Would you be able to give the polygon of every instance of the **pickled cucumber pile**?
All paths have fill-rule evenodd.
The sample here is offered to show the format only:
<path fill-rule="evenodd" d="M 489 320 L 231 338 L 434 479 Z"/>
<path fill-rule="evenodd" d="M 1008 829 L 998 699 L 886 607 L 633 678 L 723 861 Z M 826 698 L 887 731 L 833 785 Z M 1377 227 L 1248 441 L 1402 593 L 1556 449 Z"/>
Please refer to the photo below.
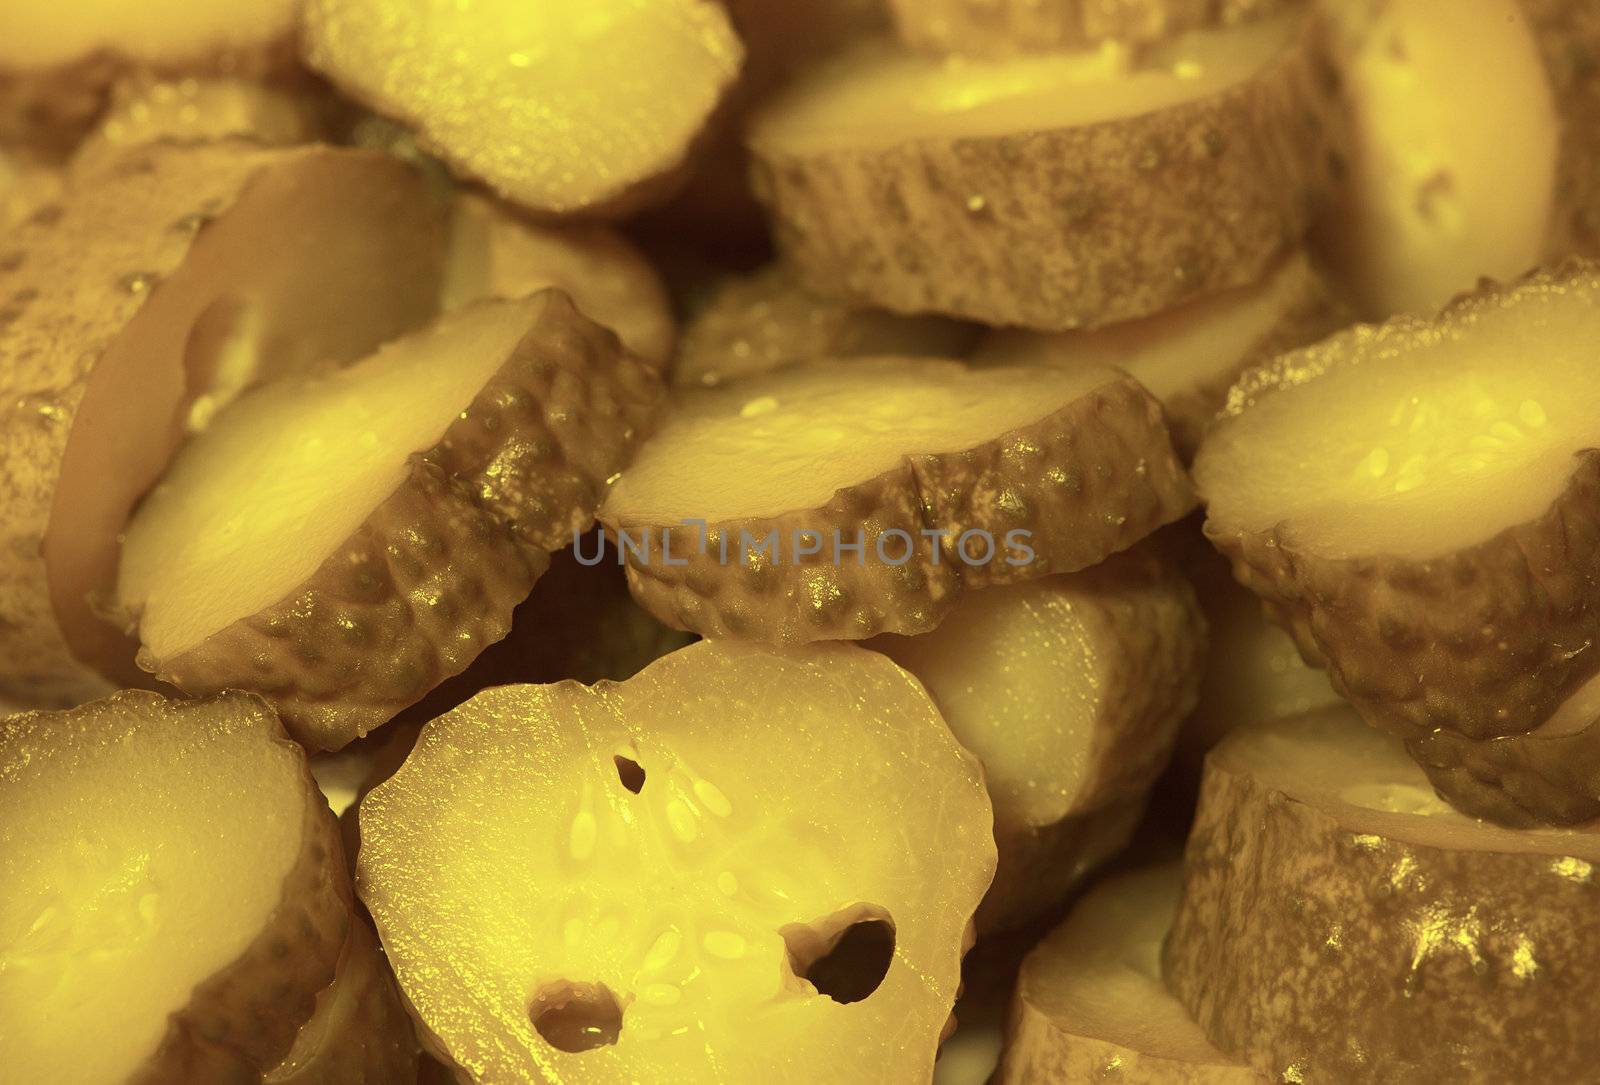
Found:
<path fill-rule="evenodd" d="M 86 1085 L 975 1085 L 1586 1082 L 1600 1058 L 1589 1016 L 1600 983 L 1600 139 L 1600 6 L 1585 0 L 259 0 L 9 0 L 0 10 L 0 1081 Z"/>

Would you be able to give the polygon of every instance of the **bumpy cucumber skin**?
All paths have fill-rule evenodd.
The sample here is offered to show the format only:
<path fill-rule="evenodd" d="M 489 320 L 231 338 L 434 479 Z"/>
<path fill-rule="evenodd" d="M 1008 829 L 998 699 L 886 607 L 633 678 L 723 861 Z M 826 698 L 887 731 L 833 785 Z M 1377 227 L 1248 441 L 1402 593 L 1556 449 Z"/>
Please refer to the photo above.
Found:
<path fill-rule="evenodd" d="M 1600 817 L 1600 725 L 1557 737 L 1536 732 L 1600 668 L 1600 574 L 1600 449 L 1576 452 L 1566 488 L 1543 514 L 1473 546 L 1425 561 L 1385 555 L 1332 558 L 1319 554 L 1287 524 L 1250 532 L 1207 517 L 1205 536 L 1231 561 L 1237 580 L 1262 598 L 1268 616 L 1292 635 L 1306 663 L 1327 669 L 1334 686 L 1370 723 L 1400 736 L 1443 796 L 1462 811 L 1507 825 L 1576 824 Z M 1592 262 L 1571 260 L 1503 286 L 1488 281 L 1452 302 L 1434 323 L 1401 316 L 1385 326 L 1397 338 L 1465 320 L 1521 290 L 1542 291 L 1598 271 Z M 1264 368 L 1244 377 L 1232 392 L 1229 412 L 1246 411 L 1253 397 L 1272 394 L 1274 375 Z M 1342 340 L 1369 333 L 1358 327 L 1313 348 L 1316 365 L 1339 355 Z"/>
<path fill-rule="evenodd" d="M 1058 331 L 1144 317 L 1198 295 L 1257 282 L 1283 253 L 1298 245 L 1321 207 L 1330 201 L 1346 122 L 1320 21 L 1308 17 L 1297 40 L 1251 79 L 1218 93 L 1130 119 L 984 138 L 912 139 L 871 148 L 791 152 L 753 131 L 755 193 L 769 207 L 777 245 L 814 291 L 901 313 L 940 313 L 985 323 Z"/>
<path fill-rule="evenodd" d="M 373 153 L 316 147 L 270 150 L 238 139 L 187 147 L 158 146 L 130 151 L 74 190 L 63 203 L 44 206 L 0 244 L 0 357 L 0 553 L 0 695 L 32 706 L 57 707 L 84 702 L 109 691 L 100 671 L 126 687 L 142 683 L 132 662 L 134 646 L 108 623 L 84 644 L 70 644 L 59 627 L 42 546 L 53 514 L 58 482 L 74 424 L 96 365 L 168 278 L 179 271 L 213 219 L 222 217 L 270 172 L 309 169 L 343 155 L 385 174 L 384 206 L 422 206 L 425 196 L 404 168 Z M 397 307 L 426 312 L 425 298 L 396 295 Z M 415 238 L 418 257 L 434 239 Z"/>
<path fill-rule="evenodd" d="M 228 688 L 250 689 L 272 700 L 294 735 L 311 750 L 336 750 L 392 718 L 446 677 L 465 668 L 480 651 L 509 631 L 511 611 L 528 593 L 544 568 L 519 551 L 500 521 L 477 504 L 468 488 L 425 460 L 414 465 L 410 478 L 297 590 L 265 610 L 239 620 L 186 651 L 164 660 L 143 648 L 139 662 L 163 680 L 193 694 Z"/>
<path fill-rule="evenodd" d="M 1004 1057 L 994 1080 L 997 1085 L 1114 1081 L 1126 1085 L 1265 1085 L 1266 1079 L 1215 1049 L 1193 1024 L 1172 1019 L 1175 1000 L 1146 968 L 1146 952 L 1155 949 L 1170 928 L 1182 890 L 1182 868 L 1175 858 L 1103 879 L 1078 901 L 1064 921 L 1028 952 L 1017 974 L 1008 1022 Z"/>
<path fill-rule="evenodd" d="M 1585 732 L 1558 745 L 1529 736 L 1600 667 L 1592 652 L 1574 650 L 1600 639 L 1600 487 L 1600 451 L 1582 453 L 1567 489 L 1545 514 L 1469 549 L 1424 562 L 1388 556 L 1328 559 L 1314 555 L 1283 527 L 1257 533 L 1238 532 L 1208 521 L 1207 536 L 1233 561 L 1236 577 L 1264 600 L 1271 618 L 1290 632 L 1307 661 L 1327 668 L 1335 688 L 1371 722 L 1406 739 L 1446 798 L 1463 810 L 1509 823 L 1576 823 L 1600 814 L 1600 733 Z M 1519 747 L 1505 736 L 1527 736 Z"/>
<path fill-rule="evenodd" d="M 705 387 L 775 369 L 796 362 L 889 354 L 948 358 L 963 357 L 981 335 L 976 327 L 934 316 L 905 318 L 873 310 L 865 310 L 803 290 L 788 266 L 775 263 L 747 277 L 732 279 L 719 285 L 704 306 L 688 322 L 681 337 L 672 376 L 674 387 Z"/>
<path fill-rule="evenodd" d="M 46 69 L 0 69 L 0 146 L 19 147 L 52 162 L 65 161 L 100 118 L 120 81 L 129 78 L 200 76 L 210 75 L 304 83 L 304 75 L 296 71 L 293 34 L 249 48 L 217 51 L 210 54 L 151 63 L 101 51 Z"/>
<path fill-rule="evenodd" d="M 236 962 L 196 988 L 188 1006 L 172 1015 L 165 1038 L 151 1062 L 131 1080 L 136 1085 L 164 1085 L 168 1082 L 254 1080 L 286 1054 L 300 1025 L 313 1014 L 318 991 L 332 982 L 339 954 L 353 917 L 352 891 L 336 823 L 313 784 L 307 812 L 307 841 L 296 869 L 286 878 L 283 901 L 262 933 Z"/>
<path fill-rule="evenodd" d="M 1013 1008 L 1013 1021 L 997 1085 L 1032 1085 L 1043 1082 L 1075 1082 L 1101 1079 L 1117 1081 L 1119 1085 L 1268 1085 L 1269 1080 L 1248 1067 L 1217 1064 L 1188 1063 L 1145 1056 L 1135 1050 L 1098 1038 L 1064 1035 L 1041 1013 L 1020 1001 Z"/>
<path fill-rule="evenodd" d="M 411 475 L 302 586 L 274 606 L 235 622 L 182 654 L 163 660 L 142 651 L 140 665 L 191 694 L 230 688 L 256 690 L 273 702 L 296 738 L 312 749 L 335 750 L 394 717 L 509 632 L 513 607 L 526 598 L 550 557 L 590 526 L 608 481 L 629 462 L 661 399 L 661 383 L 651 366 L 624 351 L 614 334 L 581 316 L 564 293 L 545 291 L 545 309 L 513 354 L 433 448 L 413 458 Z"/>
<path fill-rule="evenodd" d="M 138 274 L 155 281 L 179 268 L 193 244 L 195 233 L 176 230 L 150 231 L 136 243 L 107 237 L 92 256 L 105 270 L 86 273 L 75 209 L 50 204 L 9 235 L 0 257 L 0 296 L 31 299 L 0 311 L 0 404 L 0 506 L 7 511 L 0 529 L 0 546 L 9 557 L 0 566 L 0 694 L 27 705 L 60 708 L 99 696 L 108 689 L 100 675 L 76 657 L 57 625 L 41 543 L 49 526 L 57 481 L 75 416 L 96 362 L 145 302 L 147 293 L 122 288 L 127 276 Z M 127 160 L 128 173 L 105 191 L 172 223 L 202 207 L 230 206 L 267 158 L 235 153 L 137 157 Z M 57 307 L 42 287 L 47 281 L 83 280 Z M 92 202 L 92 196 L 77 200 L 85 224 L 111 212 Z"/>
<path fill-rule="evenodd" d="M 1187 513 L 1196 503 L 1191 482 L 1173 451 L 1159 404 L 1130 377 L 1108 382 L 1043 419 L 961 453 L 908 455 L 902 465 L 859 484 L 842 488 L 824 507 L 708 525 L 703 553 L 699 527 L 606 520 L 608 528 L 654 540 L 651 558 L 627 551 L 629 583 L 637 600 L 663 623 L 709 637 L 726 636 L 783 644 L 865 639 L 884 632 L 915 634 L 933 629 L 966 589 L 1088 568 Z M 1031 531 L 1032 563 L 1011 567 L 1001 555 L 987 565 L 963 565 L 946 543 L 936 561 L 932 542 L 919 532 L 937 527 L 954 540 L 967 530 L 985 531 L 1000 545 L 1011 530 Z M 789 543 L 797 531 L 818 532 L 824 540 L 866 538 L 866 561 L 834 560 L 829 547 L 794 561 Z M 873 540 L 895 529 L 917 541 L 914 557 L 899 566 L 876 560 Z M 784 542 L 783 562 L 741 560 L 741 539 L 761 541 L 775 530 Z M 662 535 L 669 539 L 673 564 L 660 559 Z M 724 539 L 730 558 L 720 560 Z"/>
<path fill-rule="evenodd" d="M 1109 1040 L 1075 1034 L 1028 1002 L 1020 993 L 1013 1002 L 1004 1057 L 995 1079 L 996 1085 L 1038 1085 L 1049 1082 L 1074 1082 L 1113 1081 L 1121 1085 L 1268 1085 L 1270 1080 L 1247 1066 L 1224 1062 L 1202 1063 L 1150 1056 Z"/>
<path fill-rule="evenodd" d="M 1586 863 L 1545 853 L 1438 848 L 1346 829 L 1330 811 L 1302 803 L 1215 756 L 1208 762 L 1197 819 L 1186 851 L 1184 900 L 1163 956 L 1167 983 L 1219 1048 L 1249 1062 L 1271 1080 L 1350 1083 L 1587 1081 L 1599 1056 L 1589 1008 L 1600 995 L 1600 888 Z"/>

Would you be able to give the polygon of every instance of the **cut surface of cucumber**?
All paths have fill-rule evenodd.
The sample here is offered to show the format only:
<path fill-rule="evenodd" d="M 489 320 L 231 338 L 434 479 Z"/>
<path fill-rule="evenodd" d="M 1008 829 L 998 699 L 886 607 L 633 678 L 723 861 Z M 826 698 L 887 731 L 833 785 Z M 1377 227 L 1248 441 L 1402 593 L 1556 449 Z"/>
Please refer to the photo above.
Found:
<path fill-rule="evenodd" d="M 1178 725 L 1194 705 L 1205 641 L 1203 624 L 1189 586 L 1157 559 L 1134 551 L 1080 572 L 982 589 L 966 595 L 935 631 L 913 637 L 888 635 L 867 642 L 918 677 L 928 689 L 958 740 L 981 759 L 995 811 L 999 864 L 995 883 L 979 914 L 980 930 L 1015 926 L 1059 904 L 1070 890 L 1126 841 L 1114 839 L 1117 827 L 1131 832 L 1133 818 L 1106 819 L 1107 810 L 1141 803 L 1167 761 Z M 1082 838 L 1086 845 L 1075 848 L 1068 839 L 1046 843 L 1053 836 Z"/>
<path fill-rule="evenodd" d="M 802 364 L 706 390 L 682 391 L 661 430 L 613 487 L 600 516 L 624 553 L 634 596 L 663 622 L 708 636 L 729 634 L 777 643 L 867 638 L 881 632 L 920 633 L 932 628 L 966 587 L 1006 583 L 1084 568 L 1130 546 L 1189 507 L 1188 484 L 1155 401 L 1130 378 L 1111 370 L 993 369 L 979 373 L 956 362 L 924 359 L 865 358 Z"/>
<path fill-rule="evenodd" d="M 432 447 L 476 398 L 530 328 L 529 308 L 522 303 L 475 306 L 440 327 L 399 341 L 348 368 L 322 376 L 271 384 L 243 397 L 184 450 L 143 504 L 126 537 L 119 582 L 124 603 L 139 612 L 141 640 L 159 658 L 180 654 L 232 623 L 277 602 L 308 577 L 407 479 L 411 457 Z"/>
<path fill-rule="evenodd" d="M 363 800 L 358 881 L 412 1007 L 448 1057 L 478 1080 L 926 1082 L 955 995 L 965 930 L 994 868 L 989 807 L 977 762 L 959 747 L 916 681 L 881 656 L 848 646 L 816 646 L 781 653 L 727 641 L 695 644 L 657 661 L 625 684 L 522 686 L 493 688 L 428 725 L 404 768 Z"/>
<path fill-rule="evenodd" d="M 473 192 L 457 193 L 450 208 L 449 247 L 444 269 L 442 307 L 447 311 L 484 298 L 516 299 L 551 286 L 567 292 L 585 315 L 616 332 L 628 349 L 659 367 L 665 367 L 673 353 L 675 325 L 666 288 L 643 254 L 618 231 L 599 224 L 541 224 L 526 220 L 506 204 Z"/>
<path fill-rule="evenodd" d="M 825 504 L 838 490 L 872 480 L 918 454 L 959 452 L 1041 420 L 1062 406 L 1117 378 L 1109 369 L 1064 374 L 1011 367 L 977 374 L 954 362 L 868 358 L 847 366 L 804 365 L 767 375 L 753 383 L 682 394 L 677 409 L 610 492 L 607 513 L 625 523 L 674 523 L 689 517 L 715 522 L 751 517 L 765 517 Z"/>
<path fill-rule="evenodd" d="M 0 230 L 9 232 L 28 218 L 39 208 L 51 204 L 59 195 L 64 183 L 64 171 L 46 163 L 35 161 L 29 157 L 0 150 Z"/>
<path fill-rule="evenodd" d="M 253 688 L 272 698 L 302 741 L 333 749 L 395 715 L 507 632 L 511 613 L 556 551 L 589 526 L 605 482 L 626 460 L 655 403 L 654 372 L 623 351 L 613 334 L 582 317 L 565 295 L 549 290 L 514 301 L 487 301 L 463 309 L 343 370 L 263 386 L 240 397 L 184 448 L 128 528 L 118 580 L 118 606 L 139 623 L 142 665 L 185 689 Z"/>
<path fill-rule="evenodd" d="M 1088 125 L 1135 116 L 1214 94 L 1249 78 L 1290 44 L 1295 20 L 1280 18 L 1221 34 L 1196 34 L 1158 45 L 1140 55 L 1114 45 L 1079 52 L 990 60 L 961 57 L 935 58 L 904 52 L 885 42 L 869 44 L 810 77 L 762 119 L 751 135 L 758 145 L 769 142 L 800 153 L 815 146 L 832 150 L 892 143 L 932 136 L 958 139 Z"/>
<path fill-rule="evenodd" d="M 326 127 L 314 97 L 242 79 L 210 78 L 155 79 L 135 76 L 114 87 L 111 102 L 94 129 L 78 144 L 71 161 L 72 170 L 79 175 L 113 161 L 130 147 L 159 141 L 198 142 L 241 136 L 272 147 L 315 141 Z"/>
<path fill-rule="evenodd" d="M 1292 5 L 1295 0 L 891 0 L 898 33 L 910 45 L 943 53 L 1007 56 L 1020 52 L 1045 52 L 1105 41 L 1139 44 L 1166 39 L 1189 30 L 1256 19 Z"/>
<path fill-rule="evenodd" d="M 514 0 L 481 0 L 465 7 L 451 0 L 311 0 L 304 14 L 304 50 L 310 63 L 358 99 L 417 128 L 425 143 L 458 170 L 482 180 L 515 202 L 546 211 L 573 211 L 605 204 L 678 165 L 739 70 L 743 51 L 721 5 L 705 0 L 670 0 L 643 5 L 630 0 L 549 0 L 533 5 Z"/>
<path fill-rule="evenodd" d="M 1343 118 L 1326 66 L 1320 27 L 1301 12 L 1242 26 L 1192 34 L 1136 52 L 1122 46 L 994 60 L 920 57 L 885 43 L 867 43 L 814 71 L 758 110 L 749 127 L 755 194 L 769 207 L 777 247 L 812 291 L 906 315 L 937 313 L 989 324 L 1059 332 L 1148 316 L 1200 295 L 1256 283 L 1302 239 L 1316 212 L 1330 198 Z"/>
<path fill-rule="evenodd" d="M 180 441 L 252 382 L 351 361 L 429 318 L 439 286 L 438 224 L 422 187 L 403 164 L 376 153 L 315 147 L 269 150 L 239 140 L 184 147 L 159 145 L 131 152 L 120 167 L 79 180 L 65 200 L 8 236 L 4 290 L 27 301 L 0 328 L 0 398 L 17 405 L 0 428 L 0 493 L 4 493 L 6 560 L 0 562 L 0 637 L 6 660 L 0 679 L 20 696 L 44 698 L 88 665 L 133 685 L 132 647 L 101 614 L 115 575 L 118 538 L 136 501 L 159 477 Z"/>
<path fill-rule="evenodd" d="M 1270 615 L 1293 634 L 1305 659 L 1328 668 L 1337 690 L 1375 724 L 1404 736 L 1450 799 L 1476 814 L 1507 822 L 1579 823 L 1600 814 L 1592 776 L 1597 732 L 1569 713 L 1547 740 L 1537 735 L 1594 676 L 1600 524 L 1593 511 L 1600 474 L 1592 423 L 1600 393 L 1584 345 L 1594 336 L 1600 275 L 1593 264 L 1574 262 L 1460 298 L 1435 321 L 1399 317 L 1380 327 L 1356 327 L 1245 376 L 1195 459 L 1196 479 L 1209 505 L 1205 533 L 1232 560 L 1237 577 L 1265 600 Z"/>
<path fill-rule="evenodd" d="M 732 379 L 770 371 L 788 364 L 822 358 L 850 358 L 883 355 L 956 358 L 966 354 L 978 332 L 968 324 L 932 316 L 904 317 L 815 295 L 801 287 L 792 268 L 775 263 L 755 273 L 722 282 L 686 326 L 672 374 L 673 384 L 684 387 L 710 387 Z"/>
<path fill-rule="evenodd" d="M 1358 328 L 1282 360 L 1243 381 L 1232 393 L 1228 419 L 1202 453 L 1195 470 L 1215 521 L 1255 532 L 1282 523 L 1305 545 L 1331 558 L 1383 553 L 1420 560 L 1471 547 L 1514 525 L 1537 518 L 1562 494 L 1578 465 L 1578 453 L 1596 443 L 1590 420 L 1600 407 L 1600 380 L 1594 379 L 1585 346 L 1600 325 L 1593 314 L 1600 295 L 1600 276 L 1588 269 L 1576 274 L 1540 276 L 1510 290 L 1491 292 L 1460 302 L 1435 322 L 1397 320 L 1379 328 Z"/>
<path fill-rule="evenodd" d="M 1546 248 L 1555 209 L 1562 122 L 1535 29 L 1522 0 L 1394 0 L 1378 5 L 1345 0 L 1324 5 L 1332 15 L 1346 96 L 1353 116 L 1351 152 L 1339 207 L 1322 229 L 1327 248 L 1368 317 L 1381 319 L 1399 311 L 1428 316 L 1484 276 L 1503 279 L 1521 275 L 1539 261 Z"/>
<path fill-rule="evenodd" d="M 318 995 L 315 1012 L 302 1026 L 288 1055 L 262 1078 L 264 1085 L 409 1085 L 416 1080 L 420 1051 L 409 1015 L 403 1005 L 391 971 L 371 927 L 363 917 L 352 920 L 349 936 L 338 962 L 333 982 Z"/>
<path fill-rule="evenodd" d="M 1192 801 L 1204 755 L 1233 730 L 1339 703 L 1341 699 L 1330 683 L 1327 671 L 1306 664 L 1289 633 L 1268 621 L 1260 599 L 1234 579 L 1228 563 L 1187 524 L 1182 539 L 1174 539 L 1203 609 L 1209 646 L 1197 705 L 1179 731 L 1174 760 Z"/>
<path fill-rule="evenodd" d="M 249 1066 L 251 1054 L 281 1056 L 328 981 L 349 920 L 349 891 L 331 822 L 299 749 L 289 742 L 265 705 L 244 695 L 182 705 L 145 693 L 124 693 L 66 713 L 24 713 L 0 723 L 0 1030 L 0 1056 L 18 1080 L 119 1083 L 164 1066 L 195 1045 L 229 1051 L 222 1065 Z M 199 1024 L 203 1037 L 184 1036 Z M 231 1050 L 243 1035 L 246 1051 Z"/>
<path fill-rule="evenodd" d="M 1332 813 L 1350 832 L 1364 832 L 1441 849 L 1477 851 L 1522 851 L 1559 857 L 1570 852 L 1587 858 L 1600 844 L 1600 835 L 1576 830 L 1518 830 L 1492 825 L 1457 811 L 1437 795 L 1419 768 L 1403 755 L 1403 748 L 1393 738 L 1356 725 L 1358 718 L 1343 706 L 1333 706 L 1281 721 L 1271 721 L 1240 729 L 1241 737 L 1218 756 L 1234 772 L 1248 774 L 1270 782 L 1271 788 L 1300 803 Z"/>
<path fill-rule="evenodd" d="M 1162 982 L 1161 950 L 1178 908 L 1183 887 L 1181 867 L 1175 862 L 1116 875 L 1097 885 L 1074 906 L 1068 918 L 1027 955 L 1019 974 L 999 1085 L 1090 1080 L 1101 1073 L 1135 1085 L 1256 1085 L 1264 1080 L 1252 1070 L 1219 1052 Z"/>

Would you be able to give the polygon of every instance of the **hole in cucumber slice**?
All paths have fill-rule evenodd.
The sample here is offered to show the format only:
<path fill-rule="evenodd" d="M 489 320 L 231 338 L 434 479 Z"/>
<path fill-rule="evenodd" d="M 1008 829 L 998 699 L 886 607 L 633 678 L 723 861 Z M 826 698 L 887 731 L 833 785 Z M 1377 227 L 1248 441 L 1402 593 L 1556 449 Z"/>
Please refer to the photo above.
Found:
<path fill-rule="evenodd" d="M 622 786 L 635 795 L 640 794 L 645 783 L 646 775 L 644 768 L 636 761 L 628 757 L 619 754 L 614 756 L 613 760 Z"/>
<path fill-rule="evenodd" d="M 794 974 L 812 985 L 818 993 L 844 1005 L 860 1002 L 872 995 L 882 983 L 893 961 L 896 939 L 894 923 L 885 910 L 874 905 L 857 905 L 815 923 L 789 926 L 780 932 L 788 948 L 789 964 Z"/>
<path fill-rule="evenodd" d="M 577 1053 L 615 1044 L 619 1038 L 622 1026 L 622 1007 L 615 995 L 604 985 L 560 980 L 543 986 L 535 997 L 530 1008 L 530 1017 L 538 1033 L 555 1048 L 570 1053 Z"/>

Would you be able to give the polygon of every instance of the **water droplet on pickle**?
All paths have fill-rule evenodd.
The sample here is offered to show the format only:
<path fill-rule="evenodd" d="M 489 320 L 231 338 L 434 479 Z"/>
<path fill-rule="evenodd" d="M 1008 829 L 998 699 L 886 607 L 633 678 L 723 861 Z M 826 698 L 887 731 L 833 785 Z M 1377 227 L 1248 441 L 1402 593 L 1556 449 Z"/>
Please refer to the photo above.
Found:
<path fill-rule="evenodd" d="M 158 277 L 154 274 L 149 272 L 132 272 L 122 277 L 118 282 L 118 286 L 127 293 L 135 295 L 141 295 L 146 293 L 155 286 Z"/>

